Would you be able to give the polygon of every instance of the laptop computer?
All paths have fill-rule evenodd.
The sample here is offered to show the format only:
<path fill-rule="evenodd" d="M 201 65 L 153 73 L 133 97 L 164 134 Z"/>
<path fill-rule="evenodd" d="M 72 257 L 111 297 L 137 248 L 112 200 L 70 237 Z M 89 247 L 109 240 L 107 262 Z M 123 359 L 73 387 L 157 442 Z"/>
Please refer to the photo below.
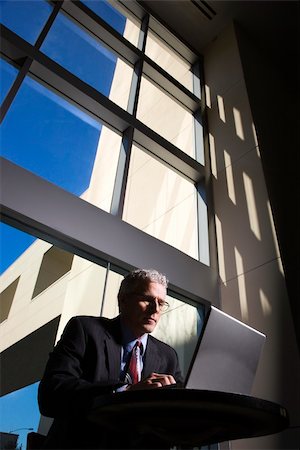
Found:
<path fill-rule="evenodd" d="M 246 395 L 250 395 L 260 357 L 266 336 L 262 333 L 234 318 L 213 306 L 211 306 L 204 323 L 198 341 L 185 381 L 184 386 L 187 389 L 194 389 L 213 390 L 225 392 L 232 392 Z"/>

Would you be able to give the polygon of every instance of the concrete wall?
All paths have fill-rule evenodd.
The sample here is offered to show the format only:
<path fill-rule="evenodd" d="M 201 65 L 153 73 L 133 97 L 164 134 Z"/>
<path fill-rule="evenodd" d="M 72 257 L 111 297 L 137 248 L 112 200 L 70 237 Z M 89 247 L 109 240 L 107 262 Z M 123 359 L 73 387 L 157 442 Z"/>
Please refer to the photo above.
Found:
<path fill-rule="evenodd" d="M 261 159 L 261 153 L 256 134 L 255 119 L 250 108 L 246 85 L 234 26 L 232 25 L 221 34 L 204 52 L 204 63 L 208 113 L 208 122 L 212 164 L 213 182 L 220 278 L 221 309 L 263 332 L 268 336 L 259 366 L 252 395 L 280 403 L 288 409 L 291 417 L 291 425 L 299 425 L 299 375 L 300 371 L 299 358 L 294 327 L 277 240 Z M 295 448 L 296 442 L 291 432 L 263 438 L 231 442 L 231 449 L 269 449 Z"/>

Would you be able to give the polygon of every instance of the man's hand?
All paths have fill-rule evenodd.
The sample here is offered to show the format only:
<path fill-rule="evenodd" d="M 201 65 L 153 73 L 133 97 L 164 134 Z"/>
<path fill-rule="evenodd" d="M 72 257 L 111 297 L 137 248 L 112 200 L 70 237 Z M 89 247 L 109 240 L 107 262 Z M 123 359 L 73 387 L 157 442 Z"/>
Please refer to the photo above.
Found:
<path fill-rule="evenodd" d="M 165 374 L 151 373 L 148 377 L 135 384 L 131 385 L 128 386 L 126 390 L 152 389 L 157 388 L 168 385 L 175 384 L 176 382 L 173 376 Z"/>

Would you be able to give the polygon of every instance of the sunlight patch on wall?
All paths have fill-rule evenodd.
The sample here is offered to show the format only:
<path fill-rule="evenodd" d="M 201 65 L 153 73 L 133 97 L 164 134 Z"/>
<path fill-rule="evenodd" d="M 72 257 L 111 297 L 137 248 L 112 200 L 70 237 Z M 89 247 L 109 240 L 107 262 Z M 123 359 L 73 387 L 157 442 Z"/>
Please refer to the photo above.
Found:
<path fill-rule="evenodd" d="M 278 265 L 280 273 L 284 276 L 284 269 L 283 269 L 281 257 L 279 248 L 278 243 L 277 236 L 274 223 L 273 218 L 271 207 L 269 200 L 267 202 L 267 206 L 270 222 L 275 249 L 278 260 Z"/>
<path fill-rule="evenodd" d="M 239 299 L 240 303 L 241 313 L 242 320 L 243 320 L 247 321 L 249 316 L 248 311 L 247 297 L 246 290 L 244 271 L 243 260 L 241 255 L 239 252 L 236 247 L 234 247 L 235 259 L 236 262 L 237 278 L 239 293 Z"/>
<path fill-rule="evenodd" d="M 241 115 L 239 110 L 237 110 L 234 106 L 233 111 L 234 121 L 237 135 L 241 140 L 245 140 L 243 128 L 242 123 Z"/>
<path fill-rule="evenodd" d="M 217 99 L 219 112 L 219 116 L 221 120 L 225 123 L 226 123 L 225 113 L 224 102 L 223 97 L 222 97 L 219 95 L 217 95 Z"/>
<path fill-rule="evenodd" d="M 257 145 L 256 149 L 256 153 L 259 159 L 261 158 L 259 147 Z"/>
<path fill-rule="evenodd" d="M 259 292 L 260 301 L 263 313 L 266 316 L 270 315 L 272 312 L 272 308 L 270 303 L 266 295 L 262 289 L 260 287 Z"/>
<path fill-rule="evenodd" d="M 235 206 L 236 204 L 236 199 L 234 181 L 232 167 L 231 157 L 228 152 L 224 149 L 224 158 L 226 170 L 227 184 L 228 196 Z"/>
<path fill-rule="evenodd" d="M 217 179 L 217 168 L 216 153 L 215 144 L 215 140 L 212 134 L 210 133 L 209 132 L 209 137 L 210 153 L 211 171 L 214 177 Z"/>
<path fill-rule="evenodd" d="M 205 89 L 206 105 L 207 107 L 211 108 L 211 97 L 210 90 L 209 86 L 205 85 Z"/>
<path fill-rule="evenodd" d="M 243 177 L 246 199 L 246 201 L 248 212 L 250 227 L 252 231 L 258 240 L 261 241 L 261 234 L 260 230 L 256 205 L 254 192 L 253 183 L 249 176 L 244 172 L 243 173 Z"/>
<path fill-rule="evenodd" d="M 256 130 L 254 123 L 252 121 L 252 128 L 254 141 L 256 146 L 258 146 L 258 142 Z"/>
<path fill-rule="evenodd" d="M 218 252 L 219 274 L 221 279 L 225 286 L 227 285 L 226 280 L 226 271 L 225 266 L 226 268 L 225 261 L 224 246 L 222 229 L 222 225 L 220 220 L 216 214 L 215 219 L 217 240 Z"/>

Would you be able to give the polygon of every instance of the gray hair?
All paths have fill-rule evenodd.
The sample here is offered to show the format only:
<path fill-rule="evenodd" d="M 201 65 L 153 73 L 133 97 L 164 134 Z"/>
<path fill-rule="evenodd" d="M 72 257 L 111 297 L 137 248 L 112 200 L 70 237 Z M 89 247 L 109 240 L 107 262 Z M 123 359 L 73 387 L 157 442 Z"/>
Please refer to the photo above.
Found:
<path fill-rule="evenodd" d="M 162 285 L 167 289 L 168 285 L 168 280 L 165 274 L 163 274 L 154 269 L 136 269 L 128 274 L 122 281 L 120 287 L 118 295 L 118 299 L 119 299 L 128 295 L 136 292 L 140 289 L 146 288 L 150 282 L 154 282 L 158 283 Z"/>

